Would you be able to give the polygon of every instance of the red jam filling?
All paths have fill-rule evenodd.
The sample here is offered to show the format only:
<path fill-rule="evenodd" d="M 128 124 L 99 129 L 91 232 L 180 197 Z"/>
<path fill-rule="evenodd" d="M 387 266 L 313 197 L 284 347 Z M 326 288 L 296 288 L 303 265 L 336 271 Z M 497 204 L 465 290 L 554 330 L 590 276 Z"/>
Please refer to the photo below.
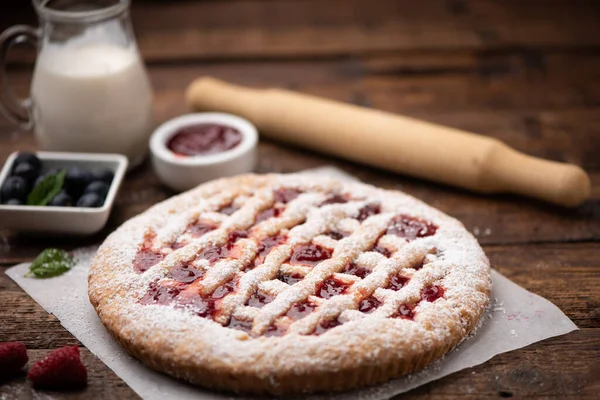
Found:
<path fill-rule="evenodd" d="M 284 188 L 274 191 L 274 198 L 275 202 L 279 202 L 285 204 L 293 200 L 299 196 L 302 192 L 295 189 Z"/>
<path fill-rule="evenodd" d="M 258 243 L 257 253 L 256 258 L 254 264 L 257 266 L 263 263 L 266 257 L 270 252 L 274 248 L 279 245 L 284 243 L 288 238 L 284 235 L 275 235 L 277 236 L 272 236 L 264 238 Z"/>
<path fill-rule="evenodd" d="M 400 215 L 393 218 L 390 225 L 387 230 L 386 234 L 393 234 L 399 237 L 405 238 L 410 241 L 419 238 L 431 236 L 437 231 L 437 226 L 427 221 L 424 221 L 420 219 L 404 215 Z"/>
<path fill-rule="evenodd" d="M 263 221 L 274 217 L 278 217 L 282 213 L 284 209 L 276 207 L 272 207 L 264 210 L 258 213 L 255 220 L 255 224 L 257 224 Z"/>
<path fill-rule="evenodd" d="M 414 305 L 402 304 L 395 313 L 391 315 L 391 318 L 399 318 L 404 319 L 411 320 L 414 318 L 415 314 L 413 310 L 414 310 Z"/>
<path fill-rule="evenodd" d="M 146 305 L 152 304 L 167 305 L 171 304 L 175 302 L 175 298 L 180 294 L 182 288 L 177 286 L 162 286 L 153 281 L 150 286 L 146 294 L 141 298 L 139 302 Z"/>
<path fill-rule="evenodd" d="M 391 251 L 385 247 L 380 245 L 376 245 L 372 250 L 373 251 L 381 254 L 387 258 L 389 258 L 391 255 Z"/>
<path fill-rule="evenodd" d="M 398 275 L 394 275 L 396 276 L 392 276 L 386 288 L 394 291 L 398 291 L 399 290 L 403 287 L 409 282 L 410 278 L 404 276 Z"/>
<path fill-rule="evenodd" d="M 133 266 L 134 270 L 138 273 L 142 273 L 146 271 L 156 264 L 164 259 L 164 255 L 156 251 L 152 250 L 148 248 L 142 248 L 136 255 L 133 262 Z"/>
<path fill-rule="evenodd" d="M 433 285 L 424 288 L 421 293 L 421 298 L 426 301 L 431 302 L 433 302 L 438 299 L 444 296 L 444 290 L 441 286 Z"/>
<path fill-rule="evenodd" d="M 214 299 L 221 299 L 230 293 L 234 291 L 237 285 L 237 280 L 234 279 L 216 288 L 214 292 L 212 293 L 211 297 Z"/>
<path fill-rule="evenodd" d="M 274 296 L 269 295 L 265 293 L 258 291 L 256 291 L 249 297 L 245 305 L 258 308 L 262 308 L 265 305 L 273 301 L 274 300 Z"/>
<path fill-rule="evenodd" d="M 138 251 L 133 261 L 133 265 L 134 271 L 138 273 L 142 273 L 146 271 L 156 264 L 164 259 L 164 255 L 161 253 L 152 249 L 152 244 L 156 235 L 153 231 L 149 231 L 144 237 L 144 241 L 141 247 Z"/>
<path fill-rule="evenodd" d="M 248 238 L 248 231 L 242 230 L 236 230 L 234 231 L 233 231 L 228 234 L 226 246 L 228 249 L 232 249 L 237 241 L 244 238 Z"/>
<path fill-rule="evenodd" d="M 381 302 L 374 297 L 370 296 L 362 300 L 359 305 L 359 311 L 363 312 L 364 313 L 369 314 L 375 311 L 381 304 Z"/>
<path fill-rule="evenodd" d="M 372 272 L 371 270 L 361 267 L 357 266 L 355 263 L 352 262 L 347 264 L 342 272 L 347 274 L 354 275 L 363 279 Z"/>
<path fill-rule="evenodd" d="M 277 279 L 287 284 L 292 285 L 302 280 L 303 276 L 300 275 L 295 273 L 291 274 L 278 273 L 280 274 L 277 277 Z"/>
<path fill-rule="evenodd" d="M 315 244 L 309 244 L 307 245 L 298 245 L 294 248 L 289 263 L 295 265 L 308 265 L 313 266 L 324 260 L 331 258 L 332 254 L 331 250 L 327 249 Z"/>
<path fill-rule="evenodd" d="M 186 241 L 182 241 L 180 242 L 176 242 L 172 244 L 170 246 L 172 250 L 177 250 L 181 248 L 182 248 L 188 244 Z"/>
<path fill-rule="evenodd" d="M 204 259 L 209 261 L 211 265 L 222 259 L 227 258 L 231 250 L 226 247 L 228 246 L 211 246 L 204 249 L 197 257 L 199 259 Z"/>
<path fill-rule="evenodd" d="M 342 232 L 336 231 L 331 231 L 325 234 L 325 235 L 330 237 L 335 240 L 340 240 L 348 236 L 348 234 Z"/>
<path fill-rule="evenodd" d="M 187 231 L 188 232 L 194 237 L 200 237 L 213 230 L 217 228 L 214 224 L 204 221 L 199 220 L 194 223 L 188 226 Z"/>
<path fill-rule="evenodd" d="M 328 278 L 322 282 L 320 286 L 317 290 L 317 296 L 323 298 L 328 299 L 336 295 L 343 294 L 350 285 L 351 284 L 332 278 Z"/>
<path fill-rule="evenodd" d="M 193 283 L 196 279 L 200 278 L 204 275 L 204 271 L 196 269 L 189 265 L 183 265 L 181 266 L 177 266 L 172 269 L 169 273 L 169 277 L 179 282 L 184 283 Z"/>
<path fill-rule="evenodd" d="M 224 207 L 219 210 L 219 213 L 227 215 L 231 215 L 240 208 L 238 207 L 233 206 L 230 204 Z"/>
<path fill-rule="evenodd" d="M 335 327 L 342 325 L 342 323 L 338 321 L 337 317 L 336 319 L 328 320 L 324 320 L 319 323 L 316 328 L 314 332 L 315 335 L 320 335 Z"/>
<path fill-rule="evenodd" d="M 190 156 L 214 154 L 229 150 L 239 145 L 242 140 L 242 134 L 235 128 L 228 126 L 216 124 L 206 124 L 200 124 L 190 125 L 180 128 L 166 143 L 167 148 L 179 156 Z"/>
<path fill-rule="evenodd" d="M 225 327 L 229 328 L 243 331 L 247 333 L 251 331 L 252 327 L 252 322 L 238 319 L 232 316 L 229 321 L 227 325 L 225 325 Z"/>
<path fill-rule="evenodd" d="M 369 217 L 373 215 L 379 214 L 381 211 L 380 205 L 376 204 L 368 204 L 359 210 L 359 215 L 358 213 L 357 220 L 360 222 L 362 222 Z"/>
<path fill-rule="evenodd" d="M 266 337 L 279 337 L 283 336 L 287 332 L 287 328 L 274 324 L 270 326 L 269 326 L 265 332 L 264 335 Z"/>
<path fill-rule="evenodd" d="M 336 194 L 332 196 L 331 196 L 324 201 L 321 205 L 321 206 L 325 205 L 334 204 L 348 203 L 348 199 L 346 196 L 338 195 L 340 194 Z"/>
<path fill-rule="evenodd" d="M 308 301 L 303 302 L 294 304 L 288 311 L 286 315 L 294 320 L 298 320 L 303 318 L 312 313 L 316 306 Z"/>

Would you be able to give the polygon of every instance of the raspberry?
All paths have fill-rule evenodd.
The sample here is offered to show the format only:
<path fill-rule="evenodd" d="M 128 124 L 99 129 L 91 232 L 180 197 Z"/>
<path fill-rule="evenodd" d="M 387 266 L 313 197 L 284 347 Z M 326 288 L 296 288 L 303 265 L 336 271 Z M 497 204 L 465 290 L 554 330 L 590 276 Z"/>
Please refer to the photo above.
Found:
<path fill-rule="evenodd" d="M 71 347 L 63 347 L 53 351 L 43 359 L 34 364 L 29 372 L 28 377 L 36 388 L 59 389 L 64 389 L 79 388 L 85 386 L 87 382 L 87 372 L 80 359 L 79 350 L 77 346 Z"/>
<path fill-rule="evenodd" d="M 0 343 L 0 375 L 6 375 L 18 371 L 28 362 L 28 358 L 25 345 L 19 342 L 6 342 L 4 343 Z"/>

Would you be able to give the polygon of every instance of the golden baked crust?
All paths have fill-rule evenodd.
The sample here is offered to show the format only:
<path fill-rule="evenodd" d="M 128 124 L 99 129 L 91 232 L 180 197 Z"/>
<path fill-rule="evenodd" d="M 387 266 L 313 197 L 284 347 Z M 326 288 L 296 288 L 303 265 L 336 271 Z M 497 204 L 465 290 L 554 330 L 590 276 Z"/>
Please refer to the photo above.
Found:
<path fill-rule="evenodd" d="M 474 327 L 488 303 L 491 286 L 489 262 L 475 239 L 454 219 L 401 192 L 378 189 L 365 184 L 293 175 L 245 175 L 210 182 L 159 204 L 124 224 L 107 238 L 94 259 L 89 276 L 89 298 L 105 327 L 127 352 L 157 371 L 209 388 L 245 393 L 289 394 L 338 391 L 378 384 L 420 369 L 453 349 Z"/>

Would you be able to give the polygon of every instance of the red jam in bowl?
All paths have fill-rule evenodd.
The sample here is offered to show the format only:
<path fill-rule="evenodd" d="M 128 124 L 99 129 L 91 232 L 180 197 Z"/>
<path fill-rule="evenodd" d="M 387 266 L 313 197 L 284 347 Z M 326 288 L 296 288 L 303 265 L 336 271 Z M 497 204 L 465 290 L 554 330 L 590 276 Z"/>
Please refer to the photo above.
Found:
<path fill-rule="evenodd" d="M 166 143 L 168 149 L 179 156 L 187 156 L 206 155 L 220 153 L 232 149 L 240 144 L 242 140 L 242 134 L 236 129 L 230 126 L 208 123 L 202 123 L 183 127 L 176 131 Z"/>

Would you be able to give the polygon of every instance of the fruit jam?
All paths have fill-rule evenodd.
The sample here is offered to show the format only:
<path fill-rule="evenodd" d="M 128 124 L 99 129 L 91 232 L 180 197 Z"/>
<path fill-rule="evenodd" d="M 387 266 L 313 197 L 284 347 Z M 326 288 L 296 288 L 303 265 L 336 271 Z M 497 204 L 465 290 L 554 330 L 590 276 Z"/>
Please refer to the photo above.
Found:
<path fill-rule="evenodd" d="M 332 251 L 315 244 L 310 244 L 306 245 L 299 245 L 294 248 L 289 262 L 293 265 L 306 265 L 313 266 L 324 260 L 331 258 L 332 254 Z"/>
<path fill-rule="evenodd" d="M 406 239 L 409 241 L 419 238 L 431 236 L 435 234 L 438 227 L 430 222 L 413 217 L 404 215 L 400 215 L 391 220 L 391 224 L 388 228 L 386 233 L 395 235 Z"/>
<path fill-rule="evenodd" d="M 187 156 L 206 155 L 220 153 L 232 149 L 240 144 L 242 140 L 242 134 L 235 128 L 228 126 L 216 124 L 196 124 L 180 128 L 166 143 L 167 148 L 179 156 Z"/>

